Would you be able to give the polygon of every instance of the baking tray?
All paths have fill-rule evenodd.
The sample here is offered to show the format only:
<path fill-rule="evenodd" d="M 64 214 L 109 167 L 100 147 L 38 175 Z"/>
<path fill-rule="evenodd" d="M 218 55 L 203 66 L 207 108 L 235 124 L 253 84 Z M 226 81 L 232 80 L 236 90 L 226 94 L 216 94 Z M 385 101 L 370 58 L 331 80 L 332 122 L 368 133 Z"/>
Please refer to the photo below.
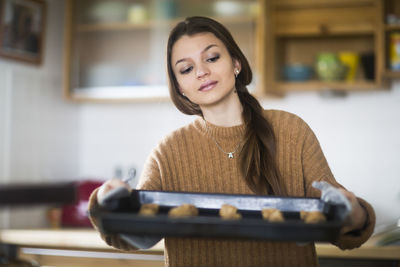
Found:
<path fill-rule="evenodd" d="M 228 238 L 236 238 L 306 242 L 311 241 L 333 241 L 337 239 L 344 221 L 345 206 L 327 203 L 318 198 L 283 197 L 246 195 L 176 192 L 133 190 L 129 196 L 117 199 L 118 205 L 113 205 L 113 210 L 104 209 L 95 215 L 100 219 L 100 228 L 106 233 L 130 234 L 156 236 L 197 237 Z M 172 218 L 167 215 L 170 208 L 178 206 L 185 203 L 196 205 L 199 211 L 199 215 L 194 217 L 178 218 Z M 242 215 L 242 220 L 225 220 L 220 218 L 218 214 L 220 207 L 224 204 L 230 204 L 235 206 Z M 302 211 L 319 211 L 325 214 L 327 221 L 315 224 L 306 224 L 300 218 L 300 213 Z M 269 222 L 262 219 L 261 209 L 270 207 L 281 210 L 285 218 L 285 222 Z M 136 214 L 141 205 L 146 203 L 154 203 L 160 206 L 159 214 L 153 217 L 147 217 Z"/>

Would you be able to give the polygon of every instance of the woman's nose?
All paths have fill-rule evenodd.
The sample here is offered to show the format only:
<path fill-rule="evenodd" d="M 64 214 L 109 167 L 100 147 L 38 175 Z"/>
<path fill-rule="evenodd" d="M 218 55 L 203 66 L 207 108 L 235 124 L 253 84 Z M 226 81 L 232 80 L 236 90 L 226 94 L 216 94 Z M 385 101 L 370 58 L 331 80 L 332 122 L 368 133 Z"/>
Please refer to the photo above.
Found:
<path fill-rule="evenodd" d="M 199 65 L 196 71 L 197 78 L 200 79 L 201 79 L 205 77 L 209 74 L 209 70 L 206 66 L 200 65 Z"/>

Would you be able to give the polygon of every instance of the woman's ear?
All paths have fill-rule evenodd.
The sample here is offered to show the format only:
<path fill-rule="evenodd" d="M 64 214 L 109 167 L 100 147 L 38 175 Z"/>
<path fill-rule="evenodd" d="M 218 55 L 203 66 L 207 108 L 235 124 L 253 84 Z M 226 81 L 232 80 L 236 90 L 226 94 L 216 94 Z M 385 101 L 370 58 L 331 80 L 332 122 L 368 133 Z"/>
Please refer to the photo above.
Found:
<path fill-rule="evenodd" d="M 178 87 L 178 89 L 181 95 L 185 96 L 185 95 L 182 89 L 180 88 L 182 87 Z"/>
<path fill-rule="evenodd" d="M 237 70 L 238 72 L 239 74 L 241 70 L 241 65 L 239 61 L 240 60 L 234 59 L 233 62 L 234 66 L 234 70 Z"/>

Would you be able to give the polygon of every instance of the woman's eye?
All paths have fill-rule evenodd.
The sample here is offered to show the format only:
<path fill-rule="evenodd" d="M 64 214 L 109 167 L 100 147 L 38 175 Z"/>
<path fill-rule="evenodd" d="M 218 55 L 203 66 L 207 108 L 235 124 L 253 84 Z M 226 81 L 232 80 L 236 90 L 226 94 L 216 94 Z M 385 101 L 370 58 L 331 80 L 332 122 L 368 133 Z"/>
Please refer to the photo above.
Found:
<path fill-rule="evenodd" d="M 193 68 L 194 67 L 190 67 L 186 68 L 180 71 L 181 74 L 186 74 L 190 72 Z"/>
<path fill-rule="evenodd" d="M 208 62 L 215 62 L 216 61 L 221 57 L 218 55 L 207 59 Z"/>

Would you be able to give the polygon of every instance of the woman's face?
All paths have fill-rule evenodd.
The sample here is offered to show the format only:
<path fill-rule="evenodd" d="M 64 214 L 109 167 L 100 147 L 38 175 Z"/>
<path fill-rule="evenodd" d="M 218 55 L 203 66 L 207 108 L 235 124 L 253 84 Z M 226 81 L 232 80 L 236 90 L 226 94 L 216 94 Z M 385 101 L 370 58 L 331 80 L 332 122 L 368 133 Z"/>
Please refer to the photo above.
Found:
<path fill-rule="evenodd" d="M 233 60 L 224 44 L 212 33 L 201 33 L 190 36 L 184 35 L 172 46 L 171 65 L 179 86 L 180 91 L 192 102 L 199 105 L 201 108 L 206 106 L 215 105 L 223 101 L 228 101 L 238 95 L 234 93 L 235 85 L 235 68 L 240 72 L 240 65 L 237 60 Z"/>

